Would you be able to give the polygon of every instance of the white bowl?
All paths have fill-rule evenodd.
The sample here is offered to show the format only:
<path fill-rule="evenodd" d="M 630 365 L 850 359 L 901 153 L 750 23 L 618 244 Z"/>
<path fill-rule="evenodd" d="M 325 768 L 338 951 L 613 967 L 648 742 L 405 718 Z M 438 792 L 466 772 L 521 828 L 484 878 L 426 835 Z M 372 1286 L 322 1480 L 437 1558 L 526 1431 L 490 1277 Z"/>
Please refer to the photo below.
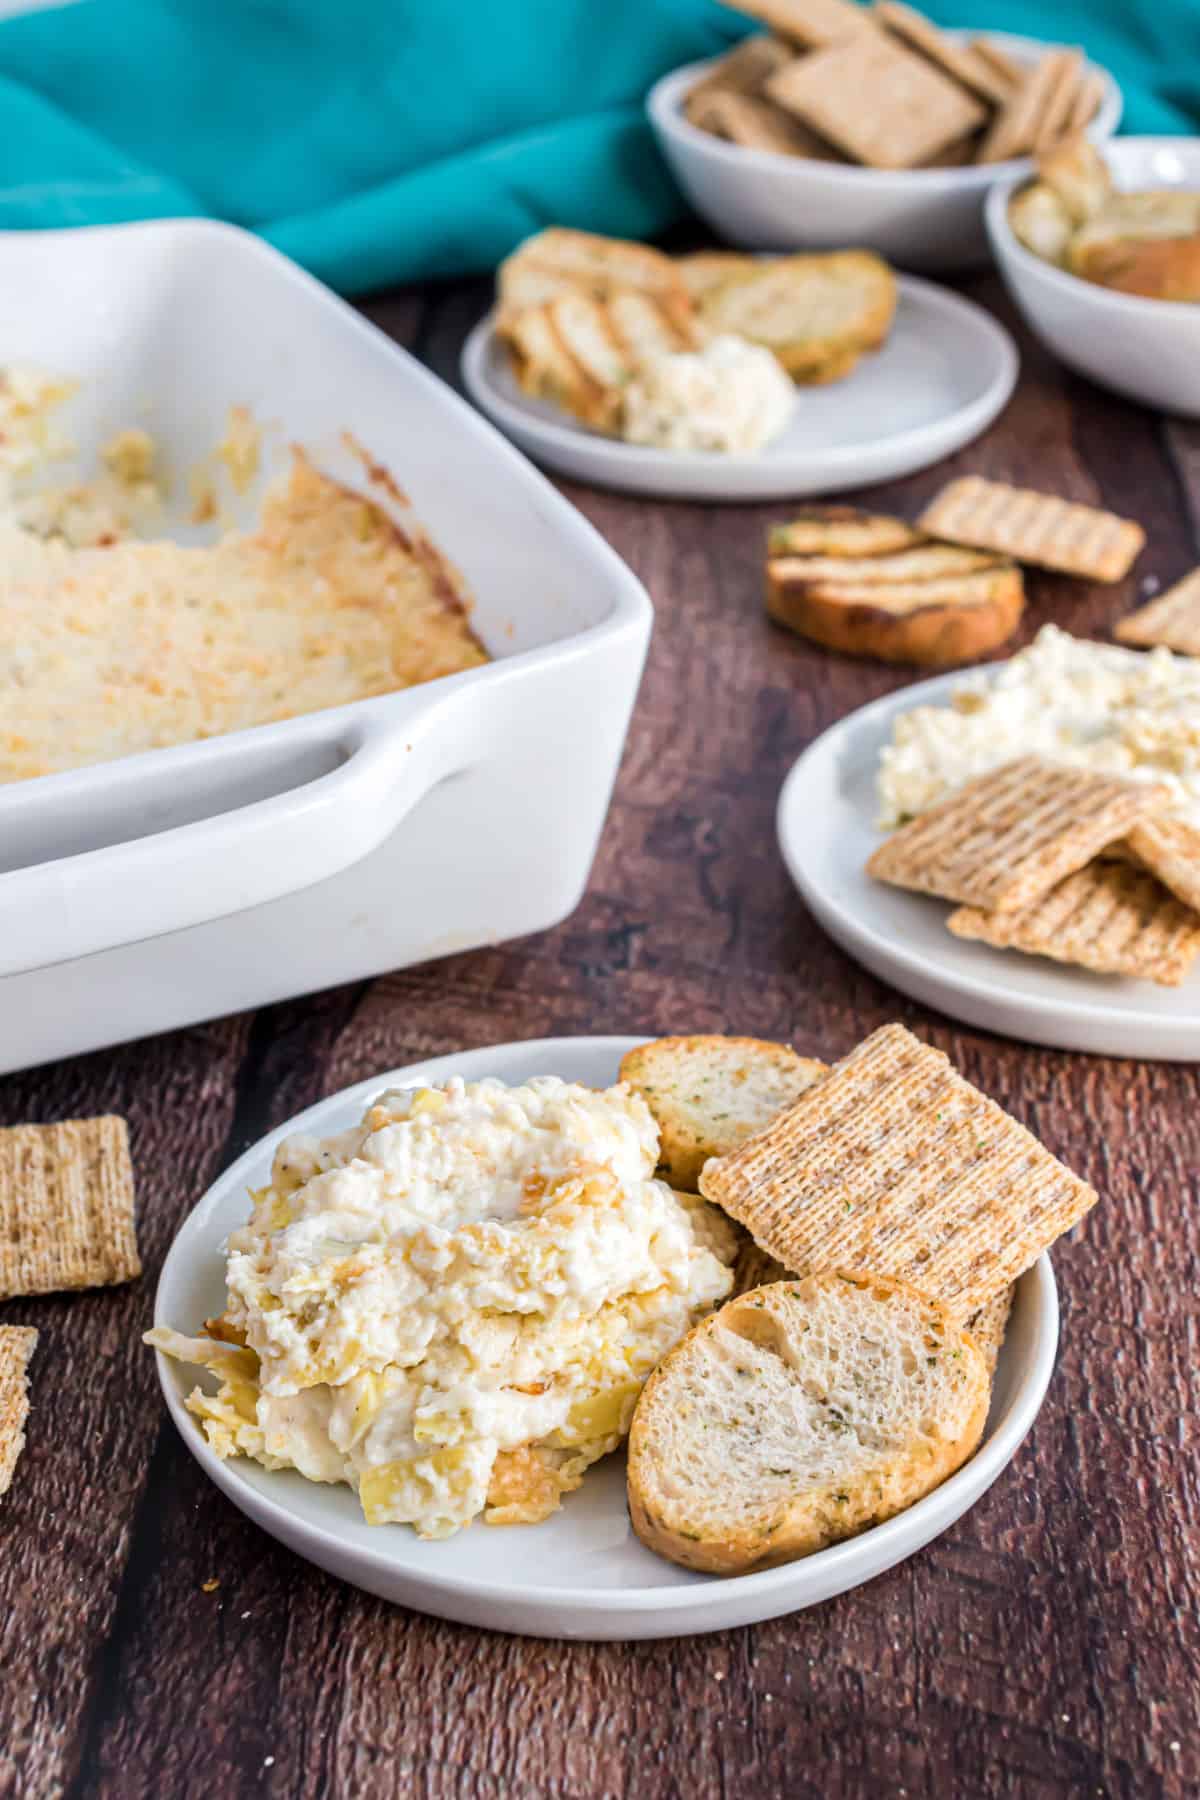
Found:
<path fill-rule="evenodd" d="M 1008 220 L 1008 202 L 1025 177 L 1016 177 L 996 186 L 987 198 L 986 223 L 994 255 L 1009 290 L 1032 330 L 1060 360 L 1106 387 L 1169 412 L 1200 417 L 1200 305 L 1118 294 L 1067 272 L 1028 251 L 1014 235 Z M 1200 137 L 1130 137 L 1106 145 L 1105 154 L 1118 188 L 1174 187 L 1200 188 Z"/>
<path fill-rule="evenodd" d="M 845 1542 L 779 1568 L 728 1578 L 696 1574 L 657 1557 L 635 1538 L 627 1513 L 623 1455 L 603 1459 L 556 1515 L 536 1526 L 499 1528 L 476 1525 L 443 1542 L 420 1541 L 406 1526 L 368 1526 L 350 1489 L 307 1481 L 294 1471 L 271 1472 L 243 1459 L 221 1461 L 184 1405 L 198 1373 L 159 1355 L 158 1372 L 168 1406 L 185 1444 L 215 1486 L 266 1533 L 335 1576 L 390 1601 L 460 1622 L 513 1633 L 592 1640 L 661 1638 L 721 1629 L 784 1615 L 855 1587 L 917 1551 L 950 1526 L 996 1481 L 1033 1424 L 1053 1370 L 1057 1343 L 1058 1299 L 1049 1260 L 1044 1254 L 1020 1279 L 1009 1327 L 999 1356 L 985 1435 L 970 1460 L 938 1488 L 901 1514 Z M 321 1101 L 264 1138 L 223 1173 L 185 1221 L 163 1264 L 155 1304 L 155 1322 L 190 1329 L 224 1304 L 224 1238 L 247 1214 L 246 1188 L 266 1180 L 276 1143 L 294 1130 L 328 1133 L 354 1122 L 374 1095 L 385 1087 L 492 1075 L 513 1084 L 546 1072 L 600 1087 L 616 1079 L 620 1058 L 641 1039 L 595 1037 L 513 1043 L 447 1056 L 371 1079 Z"/>
<path fill-rule="evenodd" d="M 1029 158 L 964 168 L 887 171 L 807 160 L 735 146 L 691 125 L 682 112 L 686 94 L 715 64 L 712 60 L 690 64 L 660 79 L 648 95 L 647 110 L 661 149 L 677 181 L 695 211 L 727 242 L 749 249 L 773 251 L 867 246 L 906 268 L 947 269 L 977 266 L 988 260 L 982 205 L 989 189 L 999 180 L 1025 177 L 1031 169 Z M 1123 106 L 1121 91 L 1109 72 L 1088 64 L 1104 81 L 1104 95 L 1088 133 L 1097 141 L 1108 140 L 1117 129 Z M 990 32 L 986 35 L 1018 62 L 1031 63 L 1053 46 L 1028 38 Z M 977 33 L 949 32 L 949 36 L 962 42 Z"/>

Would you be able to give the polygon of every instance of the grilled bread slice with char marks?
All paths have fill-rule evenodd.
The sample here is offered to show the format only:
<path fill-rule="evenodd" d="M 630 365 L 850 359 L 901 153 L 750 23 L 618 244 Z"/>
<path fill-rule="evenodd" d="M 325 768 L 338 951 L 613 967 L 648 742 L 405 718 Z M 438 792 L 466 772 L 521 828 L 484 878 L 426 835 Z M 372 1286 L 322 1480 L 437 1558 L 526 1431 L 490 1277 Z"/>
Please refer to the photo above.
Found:
<path fill-rule="evenodd" d="M 766 599 L 768 614 L 799 634 L 842 653 L 937 667 L 975 660 L 1001 645 L 1015 630 L 1024 606 L 1023 576 L 1015 563 L 994 552 L 969 549 L 937 540 L 902 522 L 841 507 L 810 508 L 792 524 L 774 528 L 769 539 Z"/>

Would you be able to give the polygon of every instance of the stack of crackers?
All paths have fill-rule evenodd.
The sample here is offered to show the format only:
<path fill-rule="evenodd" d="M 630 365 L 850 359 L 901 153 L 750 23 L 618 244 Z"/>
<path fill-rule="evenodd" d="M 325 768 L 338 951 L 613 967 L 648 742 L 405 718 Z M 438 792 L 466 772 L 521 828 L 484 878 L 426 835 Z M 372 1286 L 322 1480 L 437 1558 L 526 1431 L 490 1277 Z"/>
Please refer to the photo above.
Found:
<path fill-rule="evenodd" d="M 1126 575 L 1146 536 L 1137 523 L 1099 509 L 972 476 L 953 480 L 929 504 L 914 527 L 900 519 L 839 506 L 812 506 L 769 534 L 765 599 L 770 616 L 807 638 L 845 653 L 939 668 L 976 659 L 1000 647 L 1015 630 L 1025 605 L 1021 562 L 1108 583 Z M 1158 603 L 1161 616 L 1169 611 L 1177 633 L 1182 607 L 1170 594 Z M 1200 577 L 1193 579 L 1194 641 L 1200 645 Z M 1124 630 L 1144 629 L 1139 614 Z"/>
<path fill-rule="evenodd" d="M 686 98 L 685 115 L 698 128 L 750 149 L 892 170 L 996 163 L 1047 150 L 1089 125 L 1102 99 L 1103 83 L 1077 49 L 1049 49 L 1033 64 L 1018 63 L 984 36 L 961 44 L 901 0 L 878 0 L 869 9 L 850 0 L 731 0 L 732 5 L 767 25 L 770 36 L 750 38 L 727 56 Z"/>
<path fill-rule="evenodd" d="M 1200 657 L 1200 569 L 1195 569 L 1160 595 L 1118 622 L 1114 634 L 1123 644 L 1143 648 L 1162 646 L 1190 656 Z"/>
<path fill-rule="evenodd" d="M 0 1130 L 0 1300 L 122 1283 L 142 1272 L 134 1228 L 134 1187 L 125 1120 L 107 1116 L 40 1126 L 26 1125 Z M 7 1491 L 24 1444 L 28 1405 L 28 1365 L 40 1334 L 32 1328 L 0 1326 L 0 1497 Z"/>
<path fill-rule="evenodd" d="M 1017 759 L 973 781 L 892 834 L 868 860 L 867 871 L 880 881 L 957 903 L 946 924 L 956 936 L 1048 958 L 1101 973 L 1149 979 L 1167 987 L 1181 984 L 1200 950 L 1200 831 L 1171 816 L 1172 792 L 1165 784 L 1130 780 L 1053 764 L 1032 756 Z"/>
<path fill-rule="evenodd" d="M 846 376 L 864 353 L 880 347 L 891 329 L 898 294 L 891 267 L 870 251 L 850 251 L 761 259 L 730 252 L 703 252 L 674 259 L 649 246 L 553 226 L 526 240 L 499 268 L 495 329 L 508 349 L 518 384 L 532 396 L 560 407 L 594 430 L 618 434 L 625 394 L 630 382 L 659 354 L 695 350 L 714 337 L 733 334 L 771 350 L 794 381 L 807 384 L 828 382 Z"/>
<path fill-rule="evenodd" d="M 708 1161 L 700 1176 L 700 1192 L 749 1230 L 758 1251 L 795 1276 L 830 1270 L 853 1270 L 900 1279 L 946 1307 L 954 1322 L 969 1330 L 992 1363 L 1003 1335 L 1014 1281 L 1096 1202 L 1096 1192 L 1052 1156 L 1028 1131 L 958 1074 L 944 1055 L 894 1023 L 877 1030 L 758 1134 L 730 1154 Z"/>

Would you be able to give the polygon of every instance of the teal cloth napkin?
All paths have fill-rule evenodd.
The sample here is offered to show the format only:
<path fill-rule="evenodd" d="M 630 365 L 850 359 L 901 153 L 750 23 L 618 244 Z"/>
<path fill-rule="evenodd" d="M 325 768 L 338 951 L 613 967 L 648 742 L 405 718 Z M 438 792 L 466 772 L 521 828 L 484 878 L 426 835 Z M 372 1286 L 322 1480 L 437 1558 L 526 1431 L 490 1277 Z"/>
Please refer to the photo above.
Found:
<path fill-rule="evenodd" d="M 360 293 L 392 282 L 490 269 L 524 235 L 551 220 L 639 238 L 655 234 L 683 215 L 683 204 L 656 152 L 642 109 L 643 95 L 660 73 L 720 50 L 749 28 L 743 17 L 707 0 L 83 0 L 80 4 L 0 20 L 0 228 L 47 228 L 170 216 L 214 216 L 249 227 L 344 292 Z M 1176 133 L 1200 129 L 1200 5 L 1186 0 L 934 0 L 925 8 L 941 20 L 1078 41 L 1114 71 L 1126 91 L 1126 130 Z"/>

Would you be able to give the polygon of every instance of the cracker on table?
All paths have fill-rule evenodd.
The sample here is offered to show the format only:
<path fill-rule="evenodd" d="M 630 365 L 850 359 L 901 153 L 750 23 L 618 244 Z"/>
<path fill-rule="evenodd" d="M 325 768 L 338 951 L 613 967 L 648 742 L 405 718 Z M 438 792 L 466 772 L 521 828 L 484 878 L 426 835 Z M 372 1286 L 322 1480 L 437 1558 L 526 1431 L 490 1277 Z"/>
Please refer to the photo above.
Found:
<path fill-rule="evenodd" d="M 1153 817 L 1137 825 L 1123 842 L 1137 863 L 1146 868 L 1166 888 L 1187 906 L 1200 913 L 1200 830 L 1181 819 L 1168 815 L 1164 817 Z"/>
<path fill-rule="evenodd" d="M 1200 568 L 1196 568 L 1154 599 L 1120 620 L 1114 630 L 1115 637 L 1123 643 L 1140 647 L 1162 645 L 1188 655 L 1200 656 Z"/>
<path fill-rule="evenodd" d="M 1026 155 L 1033 151 L 1048 113 L 1054 110 L 1064 85 L 1079 68 L 1081 59 L 1075 50 L 1046 52 L 1033 67 L 1026 70 L 1023 79 L 994 118 L 978 154 L 979 163 L 1001 162 Z"/>
<path fill-rule="evenodd" d="M 1018 560 L 1109 583 L 1124 577 L 1146 540 L 1141 525 L 1104 510 L 969 475 L 952 481 L 934 497 L 917 523 L 924 531 L 964 544 L 1001 551 Z"/>
<path fill-rule="evenodd" d="M 945 1304 L 960 1325 L 988 1305 L 1096 1202 L 1094 1190 L 1053 1157 L 1029 1132 L 957 1073 L 946 1056 L 894 1023 L 873 1033 L 771 1125 L 730 1155 L 707 1163 L 699 1181 L 702 1192 L 748 1228 L 761 1247 L 796 1274 L 853 1267 L 903 1279 Z"/>
<path fill-rule="evenodd" d="M 986 119 L 986 108 L 922 57 L 874 28 L 867 32 L 801 58 L 767 79 L 765 94 L 857 162 L 879 168 L 908 168 L 927 161 L 978 128 Z"/>
<path fill-rule="evenodd" d="M 38 1332 L 32 1328 L 0 1325 L 0 1498 L 7 1492 L 25 1442 L 25 1425 L 28 1414 L 28 1365 L 37 1343 Z"/>
<path fill-rule="evenodd" d="M 1077 871 L 1020 911 L 1000 914 L 971 907 L 958 908 L 946 922 L 955 935 L 1001 948 L 1010 948 L 1103 973 L 1149 979 L 1165 986 L 1180 986 L 1200 949 L 1200 915 L 1183 904 L 1146 871 L 1124 862 L 1104 861 Z"/>
<path fill-rule="evenodd" d="M 141 1273 L 134 1227 L 134 1187 L 125 1120 L 114 1115 L 47 1125 L 25 1125 L 0 1130 L 0 1298 L 127 1282 Z"/>
<path fill-rule="evenodd" d="M 995 912 L 1010 912 L 1030 905 L 1065 877 L 1090 862 L 1097 853 L 1170 804 L 1171 792 L 1164 784 L 1140 782 L 1046 762 L 1027 755 L 980 776 L 894 832 L 870 857 L 866 871 L 878 880 Z"/>
<path fill-rule="evenodd" d="M 990 103 L 999 106 L 1006 103 L 1012 87 L 1011 78 L 1000 72 L 970 44 L 965 45 L 947 36 L 929 19 L 900 0 L 877 0 L 872 14 L 889 29 L 960 84 Z"/>

